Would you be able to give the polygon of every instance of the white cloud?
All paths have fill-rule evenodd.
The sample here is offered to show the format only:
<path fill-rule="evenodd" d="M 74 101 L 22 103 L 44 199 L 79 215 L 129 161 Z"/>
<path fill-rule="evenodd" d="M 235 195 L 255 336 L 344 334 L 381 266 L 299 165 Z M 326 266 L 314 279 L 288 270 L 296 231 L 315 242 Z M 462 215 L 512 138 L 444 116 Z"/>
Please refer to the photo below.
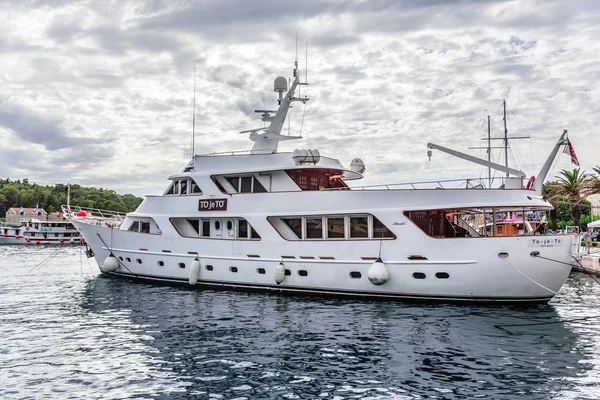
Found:
<path fill-rule="evenodd" d="M 493 116 L 493 136 L 502 135 L 502 118 L 498 110 L 504 98 L 508 101 L 510 135 L 531 135 L 531 140 L 513 141 L 511 162 L 535 175 L 562 129 L 567 128 L 584 170 L 599 164 L 598 116 L 600 8 L 594 1 L 367 1 L 278 1 L 266 7 L 259 2 L 232 1 L 174 2 L 157 0 L 110 3 L 82 1 L 0 1 L 0 84 L 0 138 L 2 142 L 0 176 L 46 183 L 67 182 L 104 187 L 137 194 L 163 192 L 166 177 L 186 164 L 189 152 L 194 65 L 196 72 L 198 152 L 248 149 L 252 143 L 236 132 L 263 125 L 253 109 L 275 106 L 272 82 L 277 75 L 290 76 L 298 31 L 300 66 L 304 67 L 304 36 L 308 33 L 310 86 L 302 91 L 311 97 L 302 123 L 303 106 L 296 106 L 291 114 L 292 130 L 301 128 L 306 140 L 281 144 L 284 151 L 299 147 L 317 148 L 347 165 L 356 156 L 368 164 L 364 184 L 486 175 L 486 171 L 438 152 L 427 162 L 425 144 L 430 141 L 462 151 L 483 145 L 485 108 Z M 567 156 L 562 156 L 553 171 L 571 167 Z M 473 155 L 484 156 L 481 150 L 471 150 Z"/>

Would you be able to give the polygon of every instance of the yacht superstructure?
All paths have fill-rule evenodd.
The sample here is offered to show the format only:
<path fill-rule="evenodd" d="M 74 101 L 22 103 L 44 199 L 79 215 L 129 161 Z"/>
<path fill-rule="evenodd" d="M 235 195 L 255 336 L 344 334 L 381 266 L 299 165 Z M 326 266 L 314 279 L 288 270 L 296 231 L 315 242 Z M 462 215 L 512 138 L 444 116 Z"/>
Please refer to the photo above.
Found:
<path fill-rule="evenodd" d="M 280 133 L 292 102 L 307 102 L 308 98 L 294 96 L 300 82 L 296 65 L 289 91 L 286 78 L 278 77 L 274 86 L 279 105 L 276 111 L 259 110 L 268 127 L 244 131 L 254 143 L 252 151 L 195 155 L 182 172 L 171 175 L 169 185 L 163 194 L 149 196 L 116 227 L 73 216 L 71 221 L 80 230 L 103 273 L 156 282 L 241 290 L 380 298 L 480 302 L 546 302 L 553 297 L 565 281 L 570 271 L 572 235 L 539 236 L 525 227 L 510 233 L 499 233 L 500 216 L 543 212 L 553 207 L 538 193 L 548 169 L 565 140 L 566 130 L 560 137 L 532 189 L 524 189 L 523 172 L 478 160 L 512 175 L 500 188 L 430 188 L 418 189 L 415 185 L 366 187 L 348 186 L 348 181 L 362 179 L 366 167 L 360 159 L 354 159 L 348 168 L 335 159 L 323 156 L 316 150 L 298 149 L 293 152 L 278 152 L 278 142 L 300 138 Z M 434 144 L 427 144 L 430 148 L 466 156 Z"/>

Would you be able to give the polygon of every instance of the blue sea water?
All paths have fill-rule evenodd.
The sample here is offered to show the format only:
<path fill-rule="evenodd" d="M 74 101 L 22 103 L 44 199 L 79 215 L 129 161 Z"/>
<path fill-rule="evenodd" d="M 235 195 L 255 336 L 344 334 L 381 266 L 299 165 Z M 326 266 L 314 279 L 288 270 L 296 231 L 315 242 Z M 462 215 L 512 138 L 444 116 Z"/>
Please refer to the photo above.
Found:
<path fill-rule="evenodd" d="M 94 261 L 86 259 L 79 247 L 0 246 L 0 399 L 120 399 L 124 398 L 203 399 L 600 399 L 600 285 L 584 274 L 574 273 L 559 294 L 551 303 L 529 308 L 407 304 L 403 303 L 292 297 L 154 286 L 101 276 Z M 544 325 L 500 327 L 496 326 L 540 323 Z"/>

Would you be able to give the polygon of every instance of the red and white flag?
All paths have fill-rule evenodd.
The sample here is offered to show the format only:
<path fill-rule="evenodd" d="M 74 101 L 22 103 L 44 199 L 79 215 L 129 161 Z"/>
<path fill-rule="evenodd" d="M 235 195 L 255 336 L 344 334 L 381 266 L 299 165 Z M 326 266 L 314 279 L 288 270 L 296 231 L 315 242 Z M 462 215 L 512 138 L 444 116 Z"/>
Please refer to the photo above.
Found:
<path fill-rule="evenodd" d="M 563 153 L 568 154 L 570 155 L 572 163 L 578 166 L 580 165 L 576 155 L 573 147 L 569 139 L 567 137 L 567 139 Z"/>

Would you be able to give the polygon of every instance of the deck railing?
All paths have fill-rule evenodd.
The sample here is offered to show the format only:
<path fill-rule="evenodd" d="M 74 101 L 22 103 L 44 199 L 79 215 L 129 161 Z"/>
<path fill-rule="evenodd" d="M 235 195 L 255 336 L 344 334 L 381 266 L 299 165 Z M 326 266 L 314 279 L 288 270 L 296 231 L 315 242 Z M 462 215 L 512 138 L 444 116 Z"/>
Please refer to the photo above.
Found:
<path fill-rule="evenodd" d="M 68 206 L 62 204 L 61 208 L 66 218 L 89 224 L 103 226 L 110 226 L 116 228 L 121 224 L 126 216 L 126 213 L 115 211 L 94 208 L 75 206 L 66 207 Z"/>
<path fill-rule="evenodd" d="M 504 178 L 496 178 L 491 187 L 488 187 L 488 180 L 485 178 L 462 178 L 464 179 L 438 180 L 388 184 L 381 184 L 361 186 L 351 186 L 340 188 L 328 188 L 323 190 L 396 190 L 439 189 L 505 189 Z M 516 187 L 513 189 L 521 189 Z"/>

